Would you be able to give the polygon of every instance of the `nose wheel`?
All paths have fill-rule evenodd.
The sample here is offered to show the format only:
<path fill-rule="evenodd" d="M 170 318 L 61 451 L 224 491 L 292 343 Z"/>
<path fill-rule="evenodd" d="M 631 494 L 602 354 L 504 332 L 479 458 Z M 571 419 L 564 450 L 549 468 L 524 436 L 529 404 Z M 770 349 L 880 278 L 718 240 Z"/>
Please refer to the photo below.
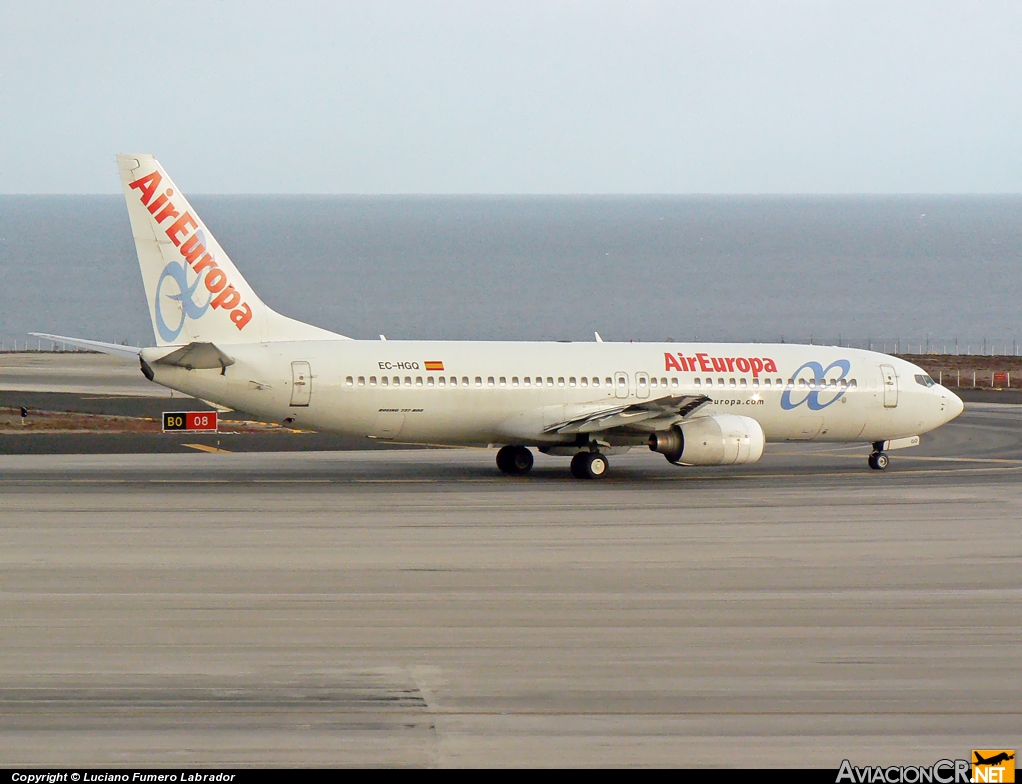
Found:
<path fill-rule="evenodd" d="M 606 457 L 598 452 L 579 452 L 571 460 L 570 469 L 573 476 L 579 479 L 598 479 L 606 475 L 609 468 L 609 464 Z"/>
<path fill-rule="evenodd" d="M 504 473 L 512 475 L 523 475 L 529 472 L 533 466 L 534 460 L 533 454 L 527 447 L 508 445 L 501 448 L 498 452 L 496 458 L 497 467 Z"/>
<path fill-rule="evenodd" d="M 871 469 L 883 471 L 889 466 L 889 456 L 884 452 L 873 452 L 868 459 L 868 464 Z"/>

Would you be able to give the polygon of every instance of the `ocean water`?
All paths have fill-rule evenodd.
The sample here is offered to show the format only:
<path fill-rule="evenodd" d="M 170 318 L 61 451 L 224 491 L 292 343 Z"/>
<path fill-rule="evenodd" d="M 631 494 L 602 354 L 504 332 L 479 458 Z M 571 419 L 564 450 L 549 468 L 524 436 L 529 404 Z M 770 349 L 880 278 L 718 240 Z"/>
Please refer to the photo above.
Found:
<path fill-rule="evenodd" d="M 901 348 L 928 338 L 938 348 L 956 339 L 976 353 L 983 339 L 1000 350 L 1022 335 L 1022 196 L 778 197 L 507 197 L 195 196 L 190 201 L 260 296 L 278 311 L 353 337 L 398 339 L 591 340 L 596 329 L 608 340 L 774 340 L 830 342 L 901 341 Z M 123 199 L 119 196 L 0 196 L 0 337 L 7 347 L 36 330 L 148 346 L 153 337 Z"/>

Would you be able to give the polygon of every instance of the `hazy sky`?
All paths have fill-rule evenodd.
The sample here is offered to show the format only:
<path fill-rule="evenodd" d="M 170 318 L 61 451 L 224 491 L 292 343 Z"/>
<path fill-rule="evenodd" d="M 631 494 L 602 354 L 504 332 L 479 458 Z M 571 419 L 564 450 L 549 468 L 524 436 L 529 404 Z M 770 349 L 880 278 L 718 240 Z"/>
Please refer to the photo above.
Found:
<path fill-rule="evenodd" d="M 229 2 L 37 2 L 0 0 L 0 193 L 111 193 L 117 191 L 115 152 L 153 152 L 186 191 L 213 193 L 942 193 L 1022 191 L 1022 2 L 765 2 L 523 2 Z"/>

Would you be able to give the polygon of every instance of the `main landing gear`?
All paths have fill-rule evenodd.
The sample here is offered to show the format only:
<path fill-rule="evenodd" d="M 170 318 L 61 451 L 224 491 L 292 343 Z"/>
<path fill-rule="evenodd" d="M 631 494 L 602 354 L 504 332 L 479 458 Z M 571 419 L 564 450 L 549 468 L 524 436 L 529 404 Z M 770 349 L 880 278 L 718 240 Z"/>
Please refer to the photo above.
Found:
<path fill-rule="evenodd" d="M 887 442 L 880 441 L 873 444 L 873 450 L 868 459 L 868 464 L 871 469 L 883 471 L 889 466 L 889 456 L 883 449 Z"/>
<path fill-rule="evenodd" d="M 579 451 L 572 457 L 570 467 L 572 476 L 579 479 L 599 479 L 607 474 L 609 467 L 607 457 L 598 451 Z M 510 475 L 525 475 L 532 469 L 534 460 L 532 452 L 527 448 L 522 446 L 506 445 L 499 450 L 496 457 L 497 466 L 503 472 Z"/>
<path fill-rule="evenodd" d="M 532 452 L 527 447 L 508 445 L 499 450 L 496 457 L 497 466 L 502 472 L 512 475 L 523 475 L 528 473 L 533 466 L 534 460 Z"/>
<path fill-rule="evenodd" d="M 609 468 L 609 464 L 606 457 L 600 452 L 578 452 L 571 460 L 570 469 L 573 476 L 579 479 L 598 479 L 604 476 Z"/>

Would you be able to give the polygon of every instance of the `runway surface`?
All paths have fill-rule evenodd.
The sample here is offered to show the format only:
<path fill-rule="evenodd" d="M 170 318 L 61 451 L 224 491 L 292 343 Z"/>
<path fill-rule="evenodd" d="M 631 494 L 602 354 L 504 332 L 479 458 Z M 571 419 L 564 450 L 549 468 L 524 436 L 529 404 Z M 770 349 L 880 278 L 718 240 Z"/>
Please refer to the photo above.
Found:
<path fill-rule="evenodd" d="M 142 375 L 137 360 L 114 356 L 84 352 L 17 352 L 0 353 L 0 390 L 33 392 L 74 393 L 97 395 L 129 395 L 138 397 L 179 398 L 183 395 L 149 381 Z"/>
<path fill-rule="evenodd" d="M 925 763 L 983 748 L 1017 748 L 1022 729 L 1022 522 L 1022 407 L 969 407 L 961 419 L 929 436 L 919 449 L 894 453 L 887 473 L 868 471 L 863 450 L 775 445 L 757 465 L 732 469 L 680 469 L 647 452 L 612 458 L 612 476 L 595 483 L 570 479 L 564 460 L 539 456 L 534 476 L 500 477 L 485 449 L 346 453 L 0 456 L 0 613 L 0 757 L 6 765 L 145 764 L 149 765 L 274 764 L 820 766 Z"/>

